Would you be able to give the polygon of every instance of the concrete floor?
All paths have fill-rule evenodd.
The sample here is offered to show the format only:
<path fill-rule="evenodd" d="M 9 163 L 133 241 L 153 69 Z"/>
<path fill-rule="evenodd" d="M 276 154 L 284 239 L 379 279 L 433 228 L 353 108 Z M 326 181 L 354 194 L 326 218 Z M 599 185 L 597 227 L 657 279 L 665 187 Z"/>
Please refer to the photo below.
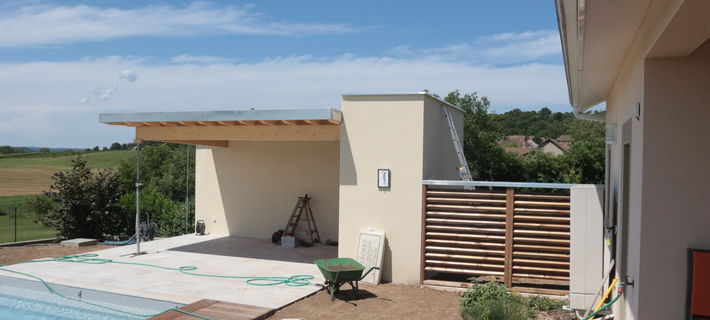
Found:
<path fill-rule="evenodd" d="M 320 289 L 324 279 L 312 261 L 316 259 L 337 257 L 337 247 L 323 246 L 287 249 L 274 245 L 268 240 L 211 235 L 200 236 L 186 235 L 143 243 L 140 249 L 149 253 L 133 257 L 129 255 L 137 250 L 135 245 L 117 247 L 94 252 L 101 258 L 123 261 L 154 264 L 171 267 L 196 266 L 198 273 L 226 275 L 263 276 L 287 276 L 304 274 L 314 276 L 313 285 L 293 287 L 283 285 L 267 286 L 250 286 L 242 279 L 209 278 L 186 275 L 176 271 L 111 263 L 98 265 L 60 262 L 47 262 L 12 265 L 5 268 L 33 274 L 53 283 L 163 300 L 187 304 L 203 299 L 209 299 L 276 309 L 300 299 Z"/>

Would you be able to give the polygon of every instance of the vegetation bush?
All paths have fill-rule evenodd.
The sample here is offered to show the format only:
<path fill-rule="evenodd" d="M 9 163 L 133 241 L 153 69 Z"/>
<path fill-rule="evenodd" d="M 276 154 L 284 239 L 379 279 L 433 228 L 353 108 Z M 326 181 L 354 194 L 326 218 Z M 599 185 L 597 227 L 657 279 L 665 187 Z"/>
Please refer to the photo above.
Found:
<path fill-rule="evenodd" d="M 39 196 L 28 201 L 37 213 L 38 220 L 41 224 L 56 229 L 60 235 L 70 238 L 83 237 L 100 238 L 105 234 L 119 234 L 125 232 L 129 225 L 129 219 L 123 214 L 118 205 L 119 198 L 117 177 L 115 171 L 110 169 L 97 170 L 93 171 L 86 166 L 86 160 L 79 156 L 72 160 L 72 168 L 68 171 L 55 173 L 52 177 L 52 184 L 49 191 L 44 192 L 44 196 Z"/>
<path fill-rule="evenodd" d="M 499 283 L 491 282 L 484 284 L 476 284 L 465 293 L 460 303 L 460 307 L 461 315 L 464 320 L 523 320 L 528 319 L 528 312 L 523 298 L 518 294 L 509 292 L 505 286 Z"/>
<path fill-rule="evenodd" d="M 460 309 L 461 315 L 464 320 L 518 320 L 535 319 L 540 311 L 547 311 L 558 310 L 562 308 L 563 303 L 543 296 L 534 296 L 524 297 L 517 293 L 511 292 L 501 283 L 491 282 L 487 283 L 476 283 L 465 293 L 460 302 Z"/>

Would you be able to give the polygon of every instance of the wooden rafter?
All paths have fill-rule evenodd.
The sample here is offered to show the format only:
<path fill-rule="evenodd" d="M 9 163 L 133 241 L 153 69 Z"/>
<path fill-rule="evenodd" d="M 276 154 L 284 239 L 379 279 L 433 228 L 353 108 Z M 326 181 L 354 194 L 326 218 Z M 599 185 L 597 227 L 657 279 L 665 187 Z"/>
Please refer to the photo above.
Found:
<path fill-rule="evenodd" d="M 319 123 L 317 121 L 313 120 L 304 120 L 305 123 L 311 125 L 319 125 Z"/>

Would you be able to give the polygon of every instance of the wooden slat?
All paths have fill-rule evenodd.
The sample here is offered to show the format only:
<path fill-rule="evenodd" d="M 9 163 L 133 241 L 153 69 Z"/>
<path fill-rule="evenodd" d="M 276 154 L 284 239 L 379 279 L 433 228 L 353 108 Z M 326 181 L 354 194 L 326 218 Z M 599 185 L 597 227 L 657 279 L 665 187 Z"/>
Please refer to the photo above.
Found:
<path fill-rule="evenodd" d="M 516 195 L 516 199 L 544 199 L 553 200 L 568 201 L 569 203 L 570 197 L 571 196 L 566 195 L 562 195 L 540 194 L 522 194 L 520 193 Z"/>
<path fill-rule="evenodd" d="M 548 209 L 528 208 L 516 208 L 515 211 L 517 213 L 544 213 L 561 214 L 565 214 L 569 215 L 570 214 L 570 210 L 555 209 Z"/>
<path fill-rule="evenodd" d="M 427 204 L 427 209 L 448 209 L 452 210 L 471 211 L 486 211 L 505 212 L 505 207 L 482 206 L 464 205 L 454 205 L 432 204 Z"/>
<path fill-rule="evenodd" d="M 541 230 L 516 229 L 515 231 L 514 229 L 514 234 L 536 235 L 551 236 L 565 237 L 569 237 L 570 236 L 570 232 L 557 231 Z"/>
<path fill-rule="evenodd" d="M 454 247 L 432 246 L 426 246 L 425 248 L 428 252 L 431 251 L 457 252 L 462 253 L 479 253 L 488 254 L 503 255 L 505 250 L 480 249 L 482 248 L 464 248 Z"/>
<path fill-rule="evenodd" d="M 517 277 L 513 277 L 513 284 L 525 284 L 544 285 L 565 286 L 569 286 L 569 281 L 567 280 L 544 279 Z"/>
<path fill-rule="evenodd" d="M 506 194 L 504 193 L 479 192 L 473 192 L 469 191 L 465 192 L 461 191 L 450 191 L 432 190 L 428 190 L 426 195 L 445 196 L 468 197 L 472 198 L 481 197 L 496 197 L 505 198 Z"/>
<path fill-rule="evenodd" d="M 531 206 L 552 207 L 558 207 L 569 208 L 571 203 L 567 202 L 557 202 L 535 201 L 530 201 L 519 200 L 515 201 L 515 206 Z"/>
<path fill-rule="evenodd" d="M 569 246 L 564 247 L 562 246 L 547 246 L 537 245 L 521 244 L 515 243 L 514 245 L 514 249 L 518 248 L 523 249 L 539 250 L 548 251 L 556 251 L 569 252 L 570 250 Z"/>
<path fill-rule="evenodd" d="M 466 220 L 448 219 L 430 218 L 426 218 L 426 223 L 431 224 L 441 224 L 448 225 L 446 224 L 463 225 L 477 225 L 476 221 Z"/>
<path fill-rule="evenodd" d="M 537 288 L 531 287 L 533 288 L 527 287 L 519 287 L 518 286 L 511 288 L 515 291 L 523 293 L 540 294 L 548 295 L 565 296 L 569 294 L 569 290 L 557 289 Z"/>
<path fill-rule="evenodd" d="M 434 202 L 455 203 L 484 203 L 501 204 L 505 204 L 506 202 L 505 200 L 491 199 L 484 199 L 462 198 L 452 198 L 432 197 L 428 197 L 426 200 L 430 202 Z"/>
<path fill-rule="evenodd" d="M 569 255 L 568 254 L 558 253 L 536 252 L 531 252 L 523 251 L 517 250 L 519 251 L 514 251 L 514 256 L 538 257 L 554 258 L 561 259 L 569 259 Z"/>
<path fill-rule="evenodd" d="M 426 239 L 426 243 L 450 245 L 455 246 L 459 245 L 462 246 L 479 246 L 486 247 L 503 248 L 506 246 L 502 243 L 483 242 L 477 241 L 460 241 L 450 240 L 430 239 Z"/>
<path fill-rule="evenodd" d="M 547 265 L 551 265 L 569 267 L 570 263 L 566 261 L 543 260 L 542 260 L 514 258 L 513 260 L 514 264 L 532 264 Z"/>
<path fill-rule="evenodd" d="M 515 266 L 514 265 L 513 270 L 518 271 L 538 272 L 545 273 L 556 273 L 569 274 L 569 270 L 567 269 L 551 268 L 540 267 L 522 266 Z"/>
<path fill-rule="evenodd" d="M 504 272 L 493 271 L 477 270 L 465 269 L 455 268 L 433 267 L 426 267 L 425 270 L 430 271 L 435 271 L 453 273 L 461 274 L 478 275 L 498 275 L 502 276 Z"/>
<path fill-rule="evenodd" d="M 561 244 L 565 244 L 569 245 L 570 244 L 570 240 L 562 239 L 554 239 L 542 238 L 522 237 L 514 237 L 514 241 L 533 242 L 540 243 Z"/>
<path fill-rule="evenodd" d="M 482 239 L 505 240 L 505 236 L 488 235 L 478 234 L 460 234 L 454 233 L 432 232 L 426 232 L 426 236 L 435 238 L 437 237 L 441 237 L 461 239 Z"/>
<path fill-rule="evenodd" d="M 551 229 L 570 230 L 570 228 L 569 224 L 547 224 L 539 223 L 519 222 L 515 222 L 514 227 L 540 228 L 545 229 Z"/>
<path fill-rule="evenodd" d="M 440 265 L 458 267 L 484 268 L 495 269 L 503 269 L 504 267 L 503 265 L 497 264 L 476 263 L 466 262 L 453 261 L 433 260 L 427 259 L 425 261 L 427 266 L 433 265 Z"/>
<path fill-rule="evenodd" d="M 486 234 L 492 233 L 497 234 L 501 234 L 505 233 L 505 229 L 501 228 L 490 228 L 468 227 L 460 227 L 444 225 L 429 225 L 426 227 L 428 232 L 429 230 L 436 231 L 451 231 L 455 233 L 458 232 L 472 232 Z"/>
<path fill-rule="evenodd" d="M 516 215 L 516 220 L 535 221 L 557 222 L 564 222 L 569 223 L 571 218 L 567 217 L 545 216 L 536 216 L 522 215 L 518 215 L 517 217 Z"/>
<path fill-rule="evenodd" d="M 513 277 L 526 278 L 548 279 L 559 280 L 569 280 L 569 277 L 565 276 L 554 276 L 550 275 L 534 274 L 516 273 L 513 273 Z"/>
<path fill-rule="evenodd" d="M 486 256 L 462 255 L 458 254 L 448 254 L 436 253 L 426 252 L 425 257 L 435 258 L 442 259 L 446 258 L 449 259 L 468 260 L 475 261 L 492 261 L 503 262 L 504 258 L 500 257 Z"/>
<path fill-rule="evenodd" d="M 498 222 L 497 221 L 493 221 L 480 222 L 481 220 L 473 220 L 479 218 L 491 218 L 504 219 L 505 215 L 501 214 L 479 213 L 473 213 L 451 212 L 428 211 L 426 216 L 435 217 L 448 217 L 455 218 L 466 219 L 470 221 L 479 221 L 481 224 L 506 224 L 502 221 Z"/>

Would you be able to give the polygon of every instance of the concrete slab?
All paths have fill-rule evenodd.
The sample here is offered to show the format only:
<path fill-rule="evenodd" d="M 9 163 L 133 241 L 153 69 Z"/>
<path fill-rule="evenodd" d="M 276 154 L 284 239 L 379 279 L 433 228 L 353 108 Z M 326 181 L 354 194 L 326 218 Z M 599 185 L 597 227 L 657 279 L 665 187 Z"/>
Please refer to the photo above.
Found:
<path fill-rule="evenodd" d="M 91 264 L 60 262 L 48 262 L 11 265 L 6 268 L 31 274 L 44 278 L 47 282 L 188 304 L 203 299 L 209 299 L 268 308 L 277 309 L 320 290 L 324 279 L 312 261 L 316 259 L 337 257 L 337 247 L 324 246 L 285 249 L 273 244 L 268 240 L 213 235 L 197 236 L 192 234 L 142 243 L 141 250 L 149 253 L 138 256 L 131 256 L 136 250 L 135 245 L 125 246 L 96 251 L 98 258 L 127 262 L 144 263 L 176 268 L 183 266 L 196 266 L 198 273 L 221 275 L 289 277 L 295 275 L 309 275 L 314 277 L 311 285 L 299 287 L 282 285 L 268 286 L 255 286 L 247 284 L 245 279 L 232 279 L 194 276 L 171 270 L 113 263 L 103 264 Z"/>
<path fill-rule="evenodd" d="M 76 239 L 65 240 L 60 242 L 61 246 L 74 247 L 81 247 L 86 246 L 93 245 L 97 243 L 97 239 L 79 238 L 74 238 Z"/>

